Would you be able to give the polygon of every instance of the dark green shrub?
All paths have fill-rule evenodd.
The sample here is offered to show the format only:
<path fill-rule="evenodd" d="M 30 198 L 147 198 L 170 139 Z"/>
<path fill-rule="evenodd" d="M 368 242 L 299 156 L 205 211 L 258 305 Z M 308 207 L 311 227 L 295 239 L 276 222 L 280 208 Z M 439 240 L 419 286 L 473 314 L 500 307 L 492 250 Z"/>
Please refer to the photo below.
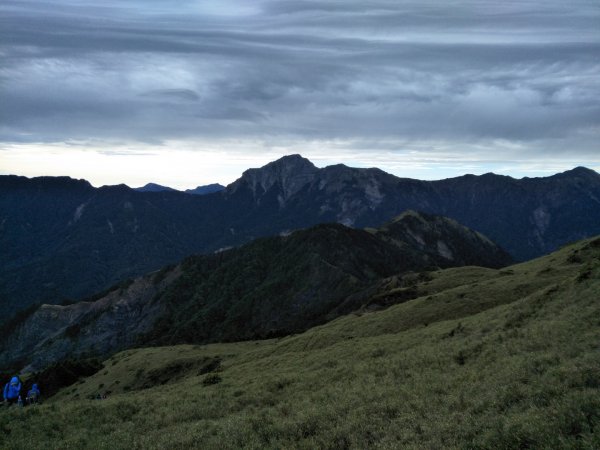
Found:
<path fill-rule="evenodd" d="M 211 374 L 204 378 L 203 382 L 202 382 L 204 386 L 207 386 L 217 384 L 221 382 L 222 378 L 217 374 Z"/>
<path fill-rule="evenodd" d="M 97 359 L 85 359 L 83 360 L 64 360 L 53 364 L 42 371 L 34 373 L 31 379 L 39 385 L 44 397 L 47 398 L 55 394 L 64 387 L 69 386 L 75 383 L 81 378 L 93 375 L 104 367 Z"/>

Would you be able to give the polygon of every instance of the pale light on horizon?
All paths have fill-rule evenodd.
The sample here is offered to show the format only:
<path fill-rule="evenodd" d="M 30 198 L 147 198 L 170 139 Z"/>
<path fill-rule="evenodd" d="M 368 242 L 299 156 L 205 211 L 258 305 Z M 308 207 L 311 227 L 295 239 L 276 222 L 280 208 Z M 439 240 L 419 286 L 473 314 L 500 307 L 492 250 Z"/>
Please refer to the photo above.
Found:
<path fill-rule="evenodd" d="M 471 174 L 493 172 L 518 178 L 524 177 L 546 176 L 582 165 L 600 172 L 600 156 L 578 161 L 568 157 L 547 161 L 517 157 L 519 148 L 514 153 L 513 158 L 485 158 L 483 152 L 477 160 L 475 147 L 464 153 L 451 151 L 446 148 L 430 151 L 415 149 L 404 151 L 380 151 L 376 153 L 368 149 L 362 151 L 352 148 L 352 143 L 336 142 L 291 142 L 286 145 L 268 146 L 263 143 L 231 141 L 226 144 L 207 144 L 202 151 L 197 148 L 198 143 L 172 142 L 167 145 L 150 145 L 136 144 L 111 146 L 109 151 L 103 147 L 87 144 L 5 144 L 0 149 L 0 175 L 43 176 L 68 176 L 78 179 L 85 179 L 95 186 L 125 184 L 131 187 L 139 187 L 151 182 L 182 190 L 212 183 L 227 185 L 239 178 L 245 170 L 262 166 L 283 156 L 297 153 L 309 159 L 318 167 L 340 164 L 361 168 L 376 167 L 395 176 L 428 180 L 439 179 Z"/>

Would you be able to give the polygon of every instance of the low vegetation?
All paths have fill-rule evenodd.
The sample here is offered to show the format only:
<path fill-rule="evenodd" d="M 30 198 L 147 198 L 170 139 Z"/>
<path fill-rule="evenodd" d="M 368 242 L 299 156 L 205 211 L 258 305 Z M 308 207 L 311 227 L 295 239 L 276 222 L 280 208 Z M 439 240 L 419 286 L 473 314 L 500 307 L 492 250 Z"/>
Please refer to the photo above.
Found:
<path fill-rule="evenodd" d="M 416 278 L 413 285 L 389 287 L 388 297 L 410 287 L 417 296 L 383 310 L 370 306 L 298 335 L 269 340 L 199 346 L 187 345 L 134 349 L 121 352 L 104 362 L 104 368 L 66 388 L 40 406 L 3 408 L 0 414 L 0 447 L 9 449 L 58 448 L 130 449 L 135 448 L 268 448 L 407 448 L 506 449 L 523 448 L 562 449 L 600 449 L 600 238 L 576 243 L 544 258 L 498 270 L 469 267 L 436 271 Z M 106 400 L 91 400 L 100 394 L 107 394 Z"/>

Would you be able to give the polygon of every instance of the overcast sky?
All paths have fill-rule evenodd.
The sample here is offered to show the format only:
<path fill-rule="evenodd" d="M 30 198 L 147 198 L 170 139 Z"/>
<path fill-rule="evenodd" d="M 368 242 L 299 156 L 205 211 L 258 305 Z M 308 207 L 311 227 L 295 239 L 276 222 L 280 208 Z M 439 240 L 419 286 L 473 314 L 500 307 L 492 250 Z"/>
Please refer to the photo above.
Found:
<path fill-rule="evenodd" d="M 247 167 L 256 167 L 288 153 L 301 153 L 320 166 L 341 162 L 353 166 L 377 166 L 396 175 L 428 179 L 491 171 L 518 176 L 544 175 L 583 164 L 600 171 L 600 0 L 407 1 L 395 0 L 286 1 L 187 0 L 92 0 L 1 0 L 0 5 L 0 172 L 24 175 L 66 175 L 88 179 L 95 185 L 124 182 L 134 187 L 150 181 L 181 188 L 212 182 L 230 183 Z"/>

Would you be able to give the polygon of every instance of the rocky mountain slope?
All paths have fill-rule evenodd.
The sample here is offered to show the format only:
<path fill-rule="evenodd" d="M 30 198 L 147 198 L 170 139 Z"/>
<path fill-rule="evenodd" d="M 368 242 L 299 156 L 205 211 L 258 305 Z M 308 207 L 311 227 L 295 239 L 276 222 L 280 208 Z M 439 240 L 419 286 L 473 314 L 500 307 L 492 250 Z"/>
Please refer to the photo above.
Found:
<path fill-rule="evenodd" d="M 321 225 L 284 236 L 259 239 L 244 246 L 215 254 L 188 258 L 182 263 L 119 286 L 95 300 L 65 306 L 43 305 L 9 329 L 1 339 L 0 366 L 26 366 L 27 370 L 43 367 L 62 358 L 86 355 L 103 355 L 141 343 L 163 344 L 232 341 L 279 336 L 302 331 L 369 304 L 383 290 L 408 288 L 379 303 L 388 305 L 417 295 L 409 287 L 418 276 L 413 273 L 427 269 L 470 265 L 500 267 L 510 263 L 510 256 L 483 236 L 449 219 L 408 211 L 380 229 L 358 230 L 335 224 Z"/>
<path fill-rule="evenodd" d="M 319 169 L 299 155 L 291 155 L 257 169 L 250 169 L 222 192 L 199 196 L 176 192 L 137 192 L 122 185 L 94 188 L 84 181 L 65 178 L 28 178 L 11 176 L 0 176 L 0 264 L 4 269 L 0 275 L 0 317 L 5 318 L 35 302 L 58 303 L 90 295 L 124 279 L 154 270 L 192 254 L 209 252 L 246 243 L 257 237 L 272 235 L 327 222 L 336 222 L 355 227 L 379 226 L 409 208 L 450 217 L 490 237 L 518 260 L 525 260 L 551 251 L 566 243 L 600 233 L 600 175 L 589 169 L 579 168 L 549 177 L 516 179 L 492 174 L 477 176 L 470 175 L 439 181 L 423 181 L 399 178 L 377 169 L 357 169 L 339 165 Z"/>

